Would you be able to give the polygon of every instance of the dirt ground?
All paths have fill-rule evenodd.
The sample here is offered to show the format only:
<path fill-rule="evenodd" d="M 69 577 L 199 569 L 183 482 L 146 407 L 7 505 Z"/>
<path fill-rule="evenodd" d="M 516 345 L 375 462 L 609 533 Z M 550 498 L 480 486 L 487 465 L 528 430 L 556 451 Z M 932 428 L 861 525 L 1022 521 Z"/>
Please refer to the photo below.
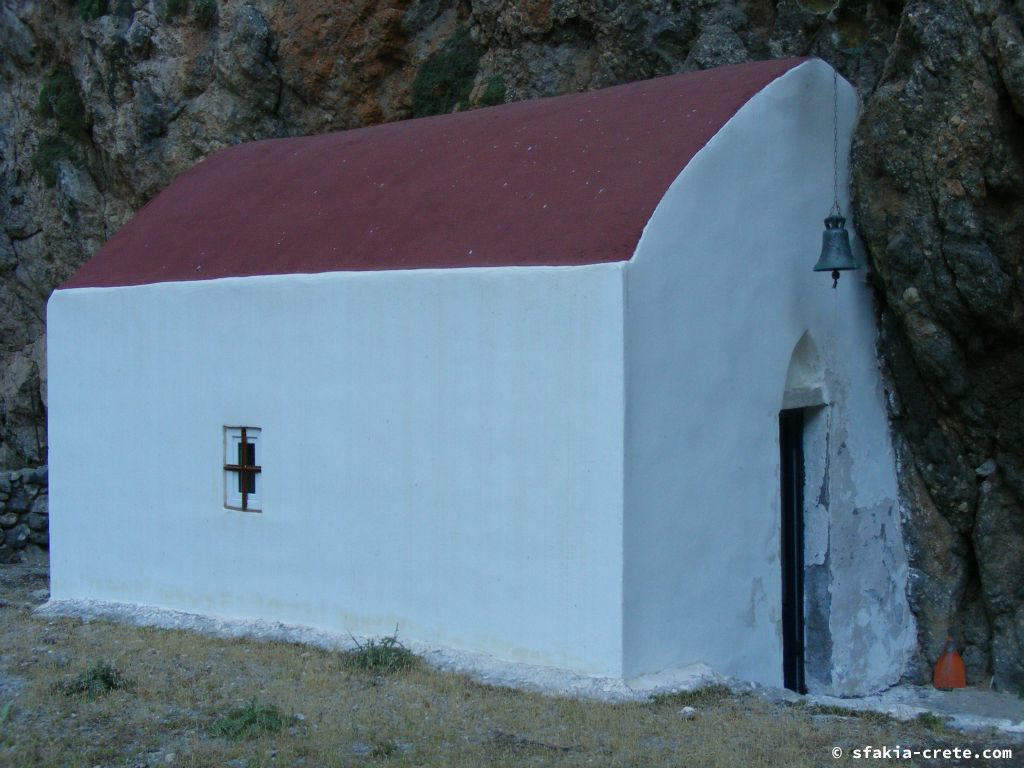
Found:
<path fill-rule="evenodd" d="M 354 668 L 345 653 L 277 642 L 215 638 L 188 632 L 37 615 L 32 610 L 48 598 L 46 558 L 35 554 L 24 563 L 0 566 L 0 766 L 112 767 L 203 766 L 254 768 L 265 766 L 614 766 L 618 768 L 748 766 L 820 767 L 873 763 L 924 766 L 1024 766 L 1024 744 L 999 733 L 962 733 L 932 716 L 905 724 L 882 715 L 772 701 L 715 687 L 626 705 L 575 700 L 482 685 L 464 676 L 419 668 L 388 674 Z M 1013 750 L 1013 756 L 964 757 L 964 748 L 980 753 L 986 749 Z M 961 750 L 959 757 L 912 755 L 927 749 Z"/>

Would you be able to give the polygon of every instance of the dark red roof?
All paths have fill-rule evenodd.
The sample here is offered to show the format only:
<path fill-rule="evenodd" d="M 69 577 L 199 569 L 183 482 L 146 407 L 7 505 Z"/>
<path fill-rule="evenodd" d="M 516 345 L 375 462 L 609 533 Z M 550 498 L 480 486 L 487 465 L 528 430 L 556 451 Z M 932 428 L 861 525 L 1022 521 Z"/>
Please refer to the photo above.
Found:
<path fill-rule="evenodd" d="M 788 58 L 665 77 L 589 92 L 310 137 L 256 141 L 219 151 L 184 173 L 154 198 L 62 287 L 111 286 L 256 275 L 337 271 L 520 265 L 573 265 L 629 260 L 658 202 L 682 168 L 751 96 L 803 60 Z"/>

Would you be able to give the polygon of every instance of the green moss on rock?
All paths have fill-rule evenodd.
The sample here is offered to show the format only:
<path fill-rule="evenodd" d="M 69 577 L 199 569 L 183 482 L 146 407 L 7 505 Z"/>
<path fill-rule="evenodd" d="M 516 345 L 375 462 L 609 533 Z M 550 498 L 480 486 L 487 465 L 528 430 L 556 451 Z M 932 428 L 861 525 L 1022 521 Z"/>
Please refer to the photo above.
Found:
<path fill-rule="evenodd" d="M 857 53 L 863 50 L 869 39 L 870 29 L 867 21 L 863 15 L 848 8 L 844 8 L 838 13 L 835 25 L 837 46 L 842 50 L 849 53 Z"/>
<path fill-rule="evenodd" d="M 188 0 L 164 0 L 162 10 L 159 14 L 160 18 L 166 22 L 183 15 L 188 11 Z"/>
<path fill-rule="evenodd" d="M 70 73 L 64 70 L 56 70 L 48 77 L 40 91 L 37 103 L 37 110 L 40 116 L 47 118 L 55 118 L 61 131 L 72 136 L 84 136 L 88 129 L 84 105 L 79 93 L 77 83 Z"/>
<path fill-rule="evenodd" d="M 460 26 L 442 46 L 424 62 L 417 73 L 412 89 L 412 112 L 415 117 L 446 113 L 468 105 L 469 96 L 477 72 L 482 51 L 472 40 L 467 28 Z"/>
<path fill-rule="evenodd" d="M 840 4 L 840 0 L 797 0 L 798 4 L 806 10 L 819 15 L 826 15 L 837 9 Z"/>
<path fill-rule="evenodd" d="M 194 0 L 192 3 L 192 14 L 193 18 L 198 25 L 205 28 L 211 26 L 217 17 L 217 5 L 215 0 Z"/>
<path fill-rule="evenodd" d="M 62 160 L 76 160 L 76 154 L 72 146 L 59 136 L 51 135 L 41 139 L 37 148 L 30 161 L 33 169 L 42 179 L 46 186 L 52 187 L 56 184 L 57 176 L 57 163 Z"/>
<path fill-rule="evenodd" d="M 109 13 L 109 0 L 78 0 L 76 6 L 79 14 L 82 19 L 88 21 L 94 20 Z"/>
<path fill-rule="evenodd" d="M 483 107 L 501 104 L 505 103 L 506 89 L 504 78 L 500 75 L 494 75 L 487 80 L 484 90 L 479 99 L 479 105 Z"/>

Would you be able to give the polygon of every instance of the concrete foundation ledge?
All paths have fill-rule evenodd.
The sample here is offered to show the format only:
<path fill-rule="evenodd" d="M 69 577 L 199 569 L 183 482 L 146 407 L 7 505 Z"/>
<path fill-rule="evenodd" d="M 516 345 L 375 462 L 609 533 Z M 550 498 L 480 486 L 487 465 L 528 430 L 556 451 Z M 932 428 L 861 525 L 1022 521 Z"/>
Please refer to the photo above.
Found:
<path fill-rule="evenodd" d="M 880 712 L 902 721 L 912 720 L 925 715 L 933 715 L 944 719 L 947 727 L 965 731 L 983 731 L 994 730 L 1011 737 L 1014 742 L 1024 742 L 1024 699 L 1009 693 L 1002 693 L 980 688 L 971 688 L 949 691 L 938 690 L 930 686 L 899 685 L 877 694 L 853 698 L 841 698 L 822 695 L 810 695 L 803 698 L 809 706 L 836 707 L 849 710 Z"/>

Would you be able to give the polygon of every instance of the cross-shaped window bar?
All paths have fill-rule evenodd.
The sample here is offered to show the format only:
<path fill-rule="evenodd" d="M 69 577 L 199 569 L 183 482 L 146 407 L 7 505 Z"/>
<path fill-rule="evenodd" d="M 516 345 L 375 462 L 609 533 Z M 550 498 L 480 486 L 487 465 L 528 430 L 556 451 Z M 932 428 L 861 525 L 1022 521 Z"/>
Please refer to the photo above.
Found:
<path fill-rule="evenodd" d="M 245 512 L 248 508 L 248 496 L 256 493 L 256 475 L 261 472 L 261 467 L 256 464 L 256 445 L 248 441 L 247 427 L 241 427 L 238 448 L 237 464 L 224 464 L 225 471 L 236 472 L 238 480 L 238 490 L 241 495 L 241 509 Z"/>

